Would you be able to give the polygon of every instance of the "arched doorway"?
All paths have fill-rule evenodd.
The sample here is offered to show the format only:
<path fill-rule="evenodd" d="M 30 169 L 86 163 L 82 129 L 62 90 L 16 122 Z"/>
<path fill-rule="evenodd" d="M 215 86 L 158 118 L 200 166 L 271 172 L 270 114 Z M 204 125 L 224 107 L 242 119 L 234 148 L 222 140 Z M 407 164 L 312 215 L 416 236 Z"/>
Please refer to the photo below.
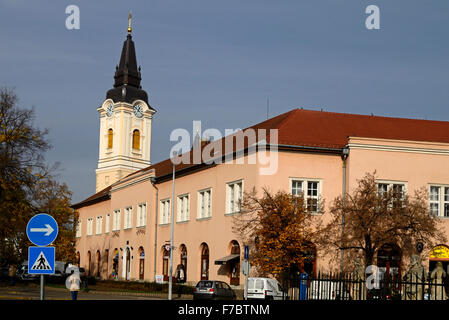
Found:
<path fill-rule="evenodd" d="M 130 267 L 131 261 L 131 257 L 130 248 L 128 247 L 126 247 L 125 252 L 125 280 L 130 280 L 130 272 L 131 268 Z"/>
<path fill-rule="evenodd" d="M 201 246 L 201 280 L 208 280 L 209 278 L 209 249 L 207 244 L 205 243 L 204 242 Z"/>
<path fill-rule="evenodd" d="M 140 247 L 139 250 L 139 280 L 143 280 L 144 278 L 144 268 L 145 256 L 145 252 L 143 247 Z"/>
<path fill-rule="evenodd" d="M 107 277 L 109 273 L 108 267 L 109 257 L 109 251 L 110 250 L 106 249 L 103 258 L 103 267 L 102 271 L 103 275 L 103 278 L 107 279 Z"/>
<path fill-rule="evenodd" d="M 101 274 L 101 255 L 99 250 L 97 250 L 96 255 L 96 277 L 99 278 Z"/>
<path fill-rule="evenodd" d="M 309 243 L 306 247 L 303 253 L 304 259 L 302 263 L 301 262 L 300 271 L 302 273 L 306 273 L 310 276 L 308 277 L 315 276 L 316 274 L 316 248 L 313 244 Z"/>
<path fill-rule="evenodd" d="M 87 262 L 88 260 L 87 269 L 87 273 L 89 277 L 91 274 L 91 253 L 92 252 L 88 251 L 87 256 Z"/>
<path fill-rule="evenodd" d="M 230 284 L 233 285 L 238 286 L 240 283 L 240 247 L 237 241 L 233 240 L 230 244 L 230 254 L 233 255 L 238 255 L 238 257 L 229 261 L 229 270 Z"/>
<path fill-rule="evenodd" d="M 118 279 L 119 265 L 119 251 L 116 247 L 113 252 L 113 256 L 112 263 L 113 261 L 112 268 L 112 274 L 111 274 L 113 279 Z"/>
<path fill-rule="evenodd" d="M 449 275 L 449 247 L 445 245 L 441 244 L 432 249 L 430 252 L 429 259 L 429 272 L 432 272 L 436 267 L 437 262 L 441 262 L 443 264 L 443 268 Z"/>
<path fill-rule="evenodd" d="M 183 243 L 180 247 L 180 263 L 183 267 L 184 275 L 184 281 L 187 281 L 187 249 L 185 245 Z"/>
<path fill-rule="evenodd" d="M 79 250 L 76 254 L 75 260 L 76 259 L 75 263 L 79 268 L 80 266 L 80 253 Z"/>
<path fill-rule="evenodd" d="M 163 246 L 162 249 L 162 272 L 164 281 L 169 281 L 169 263 L 170 255 L 169 250 L 168 250 L 170 246 L 169 245 L 167 246 Z"/>
<path fill-rule="evenodd" d="M 400 277 L 401 273 L 401 264 L 402 254 L 401 250 L 397 245 L 393 244 L 385 244 L 377 251 L 377 265 L 380 272 L 384 274 L 384 276 L 389 276 L 395 278 Z"/>

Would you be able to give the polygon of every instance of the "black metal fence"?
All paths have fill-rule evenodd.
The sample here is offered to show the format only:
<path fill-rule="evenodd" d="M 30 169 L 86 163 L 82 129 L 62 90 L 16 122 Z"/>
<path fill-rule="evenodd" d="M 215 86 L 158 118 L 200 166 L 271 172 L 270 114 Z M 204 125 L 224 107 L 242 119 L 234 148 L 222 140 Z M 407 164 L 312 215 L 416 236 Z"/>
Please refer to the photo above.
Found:
<path fill-rule="evenodd" d="M 284 279 L 283 283 L 284 289 L 288 294 L 289 299 L 294 300 L 447 300 L 449 296 L 449 277 L 437 280 L 431 278 L 429 273 L 410 275 L 403 278 L 399 276 L 369 275 L 365 278 L 361 279 L 353 274 L 323 274 L 319 273 L 313 276 L 302 274 L 296 274 L 288 279 Z"/>

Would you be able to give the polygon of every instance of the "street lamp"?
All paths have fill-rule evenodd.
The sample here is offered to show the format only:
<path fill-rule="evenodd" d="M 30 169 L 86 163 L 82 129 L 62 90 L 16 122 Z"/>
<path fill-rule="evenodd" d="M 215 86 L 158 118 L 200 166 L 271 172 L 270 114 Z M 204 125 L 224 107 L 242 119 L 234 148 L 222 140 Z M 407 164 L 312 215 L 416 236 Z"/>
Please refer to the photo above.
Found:
<path fill-rule="evenodd" d="M 175 191 L 175 158 L 177 157 L 177 153 L 175 150 L 173 153 L 173 157 L 172 161 L 173 165 L 172 182 L 172 187 L 171 214 L 170 221 L 171 227 L 170 246 L 169 267 L 169 283 L 168 296 L 168 300 L 172 300 L 172 288 L 173 260 L 173 245 L 174 223 L 174 201 Z"/>
<path fill-rule="evenodd" d="M 342 244 L 340 262 L 340 270 L 341 274 L 343 274 L 344 266 L 344 255 L 343 242 L 345 223 L 345 218 L 344 209 L 345 205 L 346 189 L 346 160 L 349 155 L 349 147 L 346 146 L 342 151 L 342 157 L 343 163 L 342 170 L 343 168 L 342 187 L 342 239 Z"/>

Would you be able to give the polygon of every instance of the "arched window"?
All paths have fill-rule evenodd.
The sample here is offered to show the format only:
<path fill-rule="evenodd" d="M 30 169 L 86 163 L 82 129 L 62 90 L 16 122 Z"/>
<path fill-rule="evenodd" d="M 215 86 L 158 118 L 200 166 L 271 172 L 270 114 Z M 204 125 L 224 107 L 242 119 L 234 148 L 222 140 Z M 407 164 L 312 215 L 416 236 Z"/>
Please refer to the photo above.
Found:
<path fill-rule="evenodd" d="M 230 284 L 232 285 L 236 285 L 236 286 L 240 284 L 240 247 L 237 241 L 233 240 L 230 244 L 231 250 L 230 254 L 236 256 L 236 258 L 231 259 L 229 262 L 229 268 Z"/>
<path fill-rule="evenodd" d="M 164 281 L 169 281 L 169 263 L 170 253 L 168 249 L 169 249 L 169 244 L 167 249 L 166 246 L 163 246 L 162 251 L 163 252 L 162 257 L 162 272 L 164 279 Z"/>
<path fill-rule="evenodd" d="M 145 254 L 144 249 L 145 248 L 141 247 L 139 249 L 139 278 L 140 280 L 144 280 L 144 264 Z"/>
<path fill-rule="evenodd" d="M 187 279 L 187 249 L 185 245 L 183 243 L 180 247 L 180 263 L 183 267 L 184 275 L 184 281 L 188 280 Z"/>
<path fill-rule="evenodd" d="M 97 250 L 96 255 L 97 264 L 96 267 L 96 277 L 98 277 L 98 279 L 101 275 L 101 255 L 99 250 Z"/>
<path fill-rule="evenodd" d="M 140 150 L 140 134 L 139 129 L 138 131 L 137 129 L 133 131 L 133 141 L 132 146 L 133 144 L 133 149 Z"/>
<path fill-rule="evenodd" d="M 202 244 L 201 253 L 201 280 L 208 280 L 209 276 L 209 249 L 207 244 L 205 243 Z"/>
<path fill-rule="evenodd" d="M 110 129 L 108 131 L 108 149 L 111 149 L 113 146 L 113 131 L 114 130 Z"/>
<path fill-rule="evenodd" d="M 87 256 L 88 263 L 87 264 L 87 268 L 88 270 L 87 273 L 89 277 L 91 274 L 91 253 L 92 252 L 88 251 Z"/>

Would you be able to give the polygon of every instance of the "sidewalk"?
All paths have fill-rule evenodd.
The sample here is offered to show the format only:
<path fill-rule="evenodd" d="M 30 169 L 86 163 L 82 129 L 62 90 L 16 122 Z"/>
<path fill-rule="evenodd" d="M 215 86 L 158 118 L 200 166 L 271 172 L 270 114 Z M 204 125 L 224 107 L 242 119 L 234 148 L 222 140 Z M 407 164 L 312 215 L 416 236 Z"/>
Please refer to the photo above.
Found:
<path fill-rule="evenodd" d="M 87 290 L 80 290 L 78 296 L 78 300 L 124 300 L 158 299 L 165 300 L 168 298 L 167 293 L 145 292 L 119 291 Z M 18 283 L 14 286 L 10 286 L 0 282 L 0 299 L 8 299 L 31 300 L 40 299 L 40 285 L 35 283 Z M 45 286 L 45 300 L 71 300 L 69 290 L 64 287 L 56 287 L 50 284 Z M 173 293 L 173 300 L 192 300 L 192 295 L 184 295 L 178 297 L 177 293 Z"/>

